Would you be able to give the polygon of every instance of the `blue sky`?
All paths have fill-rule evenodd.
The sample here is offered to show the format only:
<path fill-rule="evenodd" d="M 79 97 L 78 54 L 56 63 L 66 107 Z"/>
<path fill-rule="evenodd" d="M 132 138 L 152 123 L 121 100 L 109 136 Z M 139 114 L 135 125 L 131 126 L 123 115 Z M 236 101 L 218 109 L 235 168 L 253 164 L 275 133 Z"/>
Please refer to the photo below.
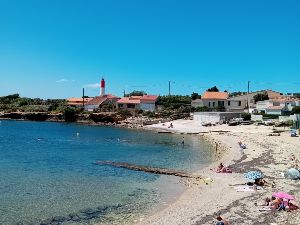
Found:
<path fill-rule="evenodd" d="M 96 83 L 103 77 L 107 80 L 107 92 L 122 96 L 124 88 L 127 92 L 137 89 L 153 94 L 168 94 L 168 81 L 172 81 L 171 90 L 173 94 L 190 94 L 194 92 L 202 93 L 207 88 L 216 85 L 222 90 L 235 91 L 247 91 L 247 81 L 251 80 L 251 90 L 274 89 L 283 92 L 300 92 L 300 1 L 296 0 L 279 1 L 275 0 L 254 0 L 248 1 L 234 0 L 186 1 L 168 0 L 69 0 L 18 1 L 12 0 L 0 0 L 0 96 L 19 92 L 22 96 L 48 98 L 63 98 L 80 95 L 84 86 L 87 95 L 94 96 L 99 93 Z"/>

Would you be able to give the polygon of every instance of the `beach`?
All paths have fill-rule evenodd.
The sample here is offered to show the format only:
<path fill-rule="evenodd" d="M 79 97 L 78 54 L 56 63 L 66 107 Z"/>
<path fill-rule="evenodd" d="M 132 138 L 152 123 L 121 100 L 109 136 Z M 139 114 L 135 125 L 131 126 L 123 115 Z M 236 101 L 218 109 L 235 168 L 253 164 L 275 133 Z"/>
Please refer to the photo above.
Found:
<path fill-rule="evenodd" d="M 219 147 L 216 151 L 220 159 L 209 167 L 198 171 L 196 174 L 204 178 L 210 178 L 214 181 L 206 185 L 203 182 L 198 185 L 192 185 L 174 202 L 163 210 L 142 218 L 135 224 L 140 225 L 207 225 L 216 223 L 216 215 L 221 215 L 229 221 L 229 224 L 268 224 L 273 225 L 278 224 L 293 225 L 300 224 L 300 215 L 299 210 L 289 212 L 283 211 L 272 213 L 269 211 L 260 211 L 258 205 L 263 204 L 266 197 L 271 197 L 272 193 L 278 191 L 283 191 L 296 196 L 295 204 L 299 206 L 300 186 L 299 181 L 295 181 L 283 178 L 282 173 L 293 167 L 294 161 L 288 160 L 292 153 L 299 159 L 300 137 L 290 137 L 289 129 L 285 128 L 275 128 L 280 134 L 280 136 L 269 136 L 273 131 L 273 126 L 260 126 L 250 125 L 236 126 L 220 125 L 209 127 L 203 127 L 191 120 L 178 120 L 172 122 L 174 128 L 168 128 L 169 123 L 163 124 L 162 123 L 148 126 L 145 128 L 161 132 L 170 132 L 174 133 L 200 135 L 205 137 Z M 265 176 L 265 180 L 270 183 L 274 183 L 276 187 L 265 187 L 261 190 L 250 192 L 236 192 L 235 186 L 246 182 L 242 174 L 252 170 L 261 170 Z M 216 168 L 220 162 L 234 170 L 232 174 L 216 173 L 210 169 Z M 238 144 L 239 140 L 247 145 L 246 150 L 241 150 Z"/>

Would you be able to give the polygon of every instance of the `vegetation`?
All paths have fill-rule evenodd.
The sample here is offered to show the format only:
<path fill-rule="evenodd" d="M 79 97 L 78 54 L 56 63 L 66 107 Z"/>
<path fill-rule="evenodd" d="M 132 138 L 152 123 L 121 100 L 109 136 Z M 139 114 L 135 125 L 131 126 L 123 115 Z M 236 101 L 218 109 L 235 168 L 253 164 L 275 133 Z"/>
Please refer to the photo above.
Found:
<path fill-rule="evenodd" d="M 215 85 L 214 87 L 207 89 L 207 92 L 219 92 L 219 90 Z"/>
<path fill-rule="evenodd" d="M 169 95 L 171 96 L 159 96 L 157 102 L 157 104 L 163 107 L 163 109 L 178 109 L 183 106 L 190 106 L 191 102 L 191 97 L 189 96 L 173 95 Z"/>
<path fill-rule="evenodd" d="M 66 109 L 65 107 L 64 114 L 64 120 L 67 122 L 75 122 L 77 118 L 76 110 L 75 109 L 71 107 L 67 107 Z"/>
<path fill-rule="evenodd" d="M 209 111 L 209 108 L 206 106 L 202 106 L 204 107 L 196 107 L 194 111 L 195 112 L 205 112 Z"/>
<path fill-rule="evenodd" d="M 192 100 L 201 99 L 201 95 L 197 94 L 199 93 L 194 93 L 194 91 L 191 95 L 191 98 Z"/>
<path fill-rule="evenodd" d="M 244 121 L 250 121 L 251 119 L 251 114 L 249 113 L 244 113 L 240 116 L 242 117 Z"/>
<path fill-rule="evenodd" d="M 229 97 L 233 97 L 247 94 L 247 92 L 242 92 L 238 91 L 240 92 L 233 92 L 229 94 Z"/>
<path fill-rule="evenodd" d="M 63 99 L 51 99 L 45 100 L 38 98 L 32 98 L 22 97 L 21 98 L 19 94 L 11 94 L 13 95 L 9 95 L 1 97 L 0 98 L 0 111 L 7 112 L 7 113 L 12 112 L 47 112 L 51 113 L 52 112 L 59 112 L 63 113 L 66 107 L 66 101 Z"/>
<path fill-rule="evenodd" d="M 300 106 L 295 106 L 294 108 L 293 106 L 292 113 L 293 114 L 300 114 Z"/>
<path fill-rule="evenodd" d="M 148 111 L 146 111 L 141 114 L 144 116 L 146 116 L 150 118 L 155 118 L 156 117 L 156 113 L 154 112 Z"/>
<path fill-rule="evenodd" d="M 253 96 L 255 103 L 259 101 L 269 100 L 269 98 L 267 92 L 263 92 L 265 93 L 259 93 Z"/>
<path fill-rule="evenodd" d="M 136 96 L 140 96 L 147 95 L 147 93 L 143 91 L 139 91 L 135 90 L 130 93 L 125 95 L 124 97 Z"/>

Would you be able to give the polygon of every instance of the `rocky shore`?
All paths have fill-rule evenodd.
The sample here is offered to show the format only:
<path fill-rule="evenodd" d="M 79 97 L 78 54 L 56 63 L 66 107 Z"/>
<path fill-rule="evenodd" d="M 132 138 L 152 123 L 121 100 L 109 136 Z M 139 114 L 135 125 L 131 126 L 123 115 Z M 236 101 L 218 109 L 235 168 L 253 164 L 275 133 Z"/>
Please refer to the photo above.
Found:
<path fill-rule="evenodd" d="M 122 116 L 117 113 L 107 113 L 105 112 L 102 113 L 78 114 L 75 122 L 83 124 L 93 125 L 110 126 L 114 126 L 126 128 L 142 128 L 147 125 L 158 124 L 156 123 L 167 122 L 172 119 L 167 118 L 150 118 L 146 116 L 140 116 L 142 115 L 128 117 Z M 62 113 L 58 113 L 54 114 L 53 113 L 35 112 L 13 112 L 9 113 L 0 113 L 0 119 L 24 120 L 37 121 L 64 122 L 64 117 Z"/>

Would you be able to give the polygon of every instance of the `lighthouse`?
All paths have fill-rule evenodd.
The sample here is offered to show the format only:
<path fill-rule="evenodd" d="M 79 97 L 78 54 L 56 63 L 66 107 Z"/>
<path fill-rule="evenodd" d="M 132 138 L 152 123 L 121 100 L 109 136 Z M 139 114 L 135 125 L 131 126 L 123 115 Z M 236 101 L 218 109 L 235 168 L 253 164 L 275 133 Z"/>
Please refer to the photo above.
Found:
<path fill-rule="evenodd" d="M 100 96 L 104 96 L 105 94 L 105 81 L 102 77 L 100 84 Z"/>

